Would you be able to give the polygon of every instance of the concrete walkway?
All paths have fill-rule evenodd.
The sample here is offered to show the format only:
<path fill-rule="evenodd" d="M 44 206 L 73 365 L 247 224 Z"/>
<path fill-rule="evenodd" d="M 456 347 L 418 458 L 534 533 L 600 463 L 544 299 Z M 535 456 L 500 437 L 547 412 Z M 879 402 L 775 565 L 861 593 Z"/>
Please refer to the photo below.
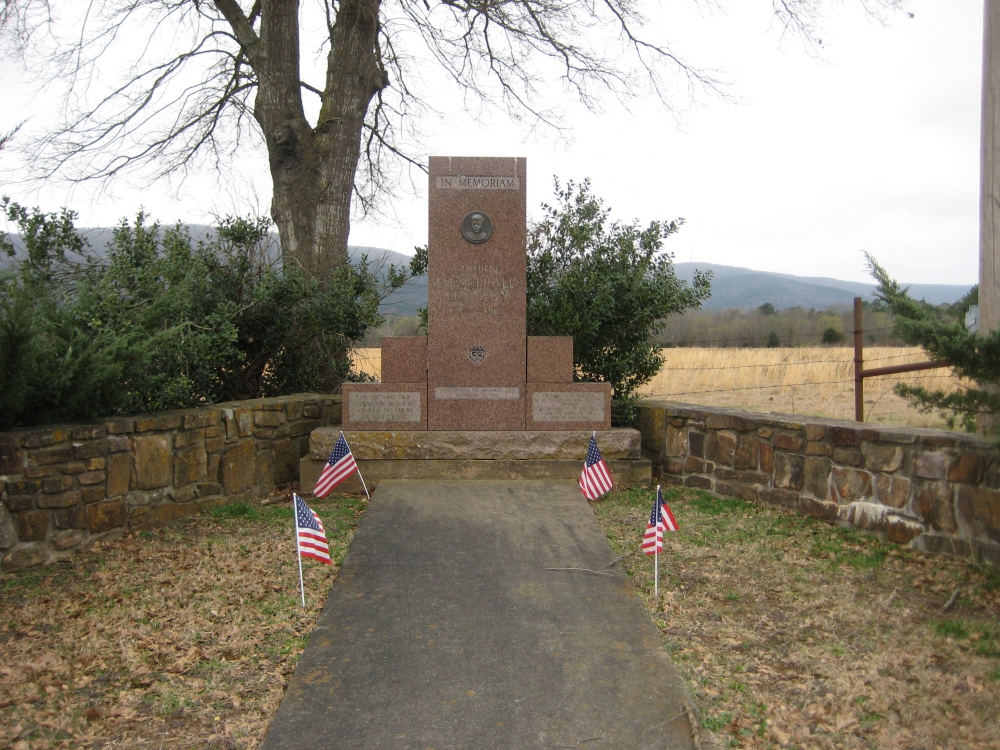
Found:
<path fill-rule="evenodd" d="M 658 633 L 617 564 L 614 577 L 558 568 L 604 569 L 615 556 L 575 482 L 563 481 L 464 481 L 386 480 L 380 483 L 265 741 L 264 750 L 331 748 L 429 750 L 512 748 L 693 749 L 692 730 L 684 708 L 686 689 L 660 642 Z"/>

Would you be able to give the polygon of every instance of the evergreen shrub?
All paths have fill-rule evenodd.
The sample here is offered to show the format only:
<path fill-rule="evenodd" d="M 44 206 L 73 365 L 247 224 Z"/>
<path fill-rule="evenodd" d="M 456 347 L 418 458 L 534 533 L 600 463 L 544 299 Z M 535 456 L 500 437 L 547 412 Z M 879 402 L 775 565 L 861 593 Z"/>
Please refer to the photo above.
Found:
<path fill-rule="evenodd" d="M 1000 412 L 1000 330 L 984 335 L 969 332 L 964 325 L 964 316 L 970 305 L 978 303 L 978 288 L 974 286 L 963 299 L 953 305 L 936 306 L 910 298 L 907 289 L 900 286 L 872 256 L 866 253 L 869 270 L 877 282 L 876 295 L 877 306 L 887 308 L 896 316 L 895 331 L 907 344 L 922 346 L 931 359 L 948 361 L 955 375 L 975 382 L 974 386 L 948 392 L 900 383 L 894 387 L 895 392 L 924 412 L 939 411 L 953 427 L 960 426 L 969 431 L 975 431 L 978 421 L 989 425 Z"/>
<path fill-rule="evenodd" d="M 11 238 L 3 236 L 3 249 L 15 262 L 0 275 L 0 428 L 179 408 L 305 391 L 334 391 L 350 372 L 349 345 L 382 320 L 377 311 L 381 298 L 408 279 L 411 271 L 391 266 L 381 280 L 366 261 L 338 266 L 323 284 L 293 266 L 282 267 L 275 257 L 267 218 L 228 218 L 220 222 L 213 238 L 195 243 L 182 225 L 163 230 L 143 214 L 116 227 L 106 257 L 98 257 L 74 227 L 75 213 L 48 214 L 3 199 L 5 217 L 18 225 L 22 247 L 16 252 Z"/>
<path fill-rule="evenodd" d="M 684 221 L 653 221 L 644 229 L 635 221 L 628 223 L 613 222 L 602 200 L 592 194 L 589 179 L 581 183 L 569 182 L 563 187 L 555 180 L 556 205 L 542 204 L 543 218 L 528 229 L 527 326 L 529 335 L 573 335 L 576 380 L 609 382 L 612 386 L 613 400 L 612 419 L 615 424 L 631 424 L 635 414 L 635 389 L 653 378 L 664 362 L 655 338 L 668 316 L 697 307 L 710 296 L 710 274 L 697 273 L 691 285 L 676 276 L 670 255 L 662 251 L 664 241 L 677 232 Z"/>

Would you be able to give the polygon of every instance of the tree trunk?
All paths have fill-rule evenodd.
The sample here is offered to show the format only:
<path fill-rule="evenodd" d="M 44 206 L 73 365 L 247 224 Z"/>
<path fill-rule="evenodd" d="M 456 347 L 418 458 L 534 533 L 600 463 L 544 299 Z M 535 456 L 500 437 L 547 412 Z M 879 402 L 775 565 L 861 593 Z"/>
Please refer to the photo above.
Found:
<path fill-rule="evenodd" d="M 273 186 L 272 217 L 279 230 L 284 263 L 295 263 L 317 279 L 326 279 L 335 267 L 346 261 L 351 203 L 365 117 L 373 96 L 387 84 L 377 49 L 379 0 L 346 0 L 340 4 L 331 36 L 331 48 L 319 119 L 315 130 L 305 119 L 300 85 L 298 0 L 264 0 L 262 7 L 259 50 L 255 67 L 259 83 L 254 113 L 267 142 Z"/>

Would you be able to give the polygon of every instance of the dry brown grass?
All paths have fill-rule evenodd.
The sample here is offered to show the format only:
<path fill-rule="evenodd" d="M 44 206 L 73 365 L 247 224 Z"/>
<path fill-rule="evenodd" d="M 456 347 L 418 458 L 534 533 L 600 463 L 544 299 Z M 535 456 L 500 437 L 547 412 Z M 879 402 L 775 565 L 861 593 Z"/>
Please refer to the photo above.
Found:
<path fill-rule="evenodd" d="M 804 347 L 800 348 L 672 348 L 662 350 L 666 359 L 665 366 L 655 379 L 638 391 L 640 396 L 664 398 L 694 404 L 771 412 L 854 419 L 853 349 L 841 347 Z M 892 388 L 898 382 L 921 385 L 929 389 L 956 390 L 962 382 L 946 368 L 865 380 L 865 421 L 916 426 L 947 427 L 945 419 L 937 414 L 922 414 L 893 393 Z M 866 367 L 877 367 L 925 361 L 928 357 L 920 347 L 873 347 L 865 349 Z M 380 378 L 381 350 L 368 348 L 355 350 L 356 370 Z"/>
<path fill-rule="evenodd" d="M 249 748 L 258 746 L 282 697 L 283 690 L 319 614 L 338 568 L 304 561 L 307 607 L 301 608 L 290 505 L 277 506 L 232 506 L 117 542 L 39 570 L 0 577 L 0 747 L 21 750 L 48 748 Z M 364 508 L 363 498 L 348 497 L 314 501 L 313 507 L 323 519 L 338 566 L 342 560 Z"/>
<path fill-rule="evenodd" d="M 651 490 L 616 491 L 592 506 L 641 597 L 693 693 L 705 731 L 703 746 L 754 748 L 830 748 L 884 750 L 1000 749 L 1000 572 L 943 556 L 928 556 L 853 530 L 830 526 L 808 517 L 686 489 L 667 494 L 681 531 L 669 535 L 660 562 L 660 593 L 653 596 L 653 560 L 637 552 L 653 497 Z M 943 609 L 957 589 L 954 606 Z"/>
<path fill-rule="evenodd" d="M 854 419 L 853 349 L 838 347 L 740 349 L 676 348 L 662 350 L 667 362 L 655 379 L 639 390 L 639 394 L 705 405 L 849 419 Z M 865 421 L 924 426 L 945 427 L 947 422 L 938 414 L 922 414 L 892 392 L 893 385 L 900 382 L 948 391 L 957 389 L 961 382 L 948 368 L 865 379 Z M 879 367 L 925 361 L 929 358 L 920 347 L 873 347 L 865 349 L 865 367 Z"/>
<path fill-rule="evenodd" d="M 684 489 L 668 497 L 682 530 L 670 537 L 661 561 L 661 595 L 653 597 L 651 561 L 635 552 L 649 512 L 650 490 L 616 491 L 592 507 L 690 687 L 705 729 L 703 746 L 916 750 L 1000 748 L 1000 573 L 954 559 L 926 556 L 851 530 L 831 527 L 809 518 Z M 289 507 L 236 506 L 129 538 L 40 570 L 0 577 L 0 747 L 24 750 L 51 748 L 251 748 L 259 745 L 336 574 L 336 568 L 306 562 L 307 609 L 300 608 Z M 365 506 L 363 498 L 347 497 L 314 502 L 329 532 L 335 559 L 341 562 Z M 941 609 L 957 589 L 953 608 Z"/>
<path fill-rule="evenodd" d="M 381 348 L 358 348 L 353 350 L 352 354 L 354 365 L 352 369 L 354 372 L 366 374 L 377 379 L 381 379 Z"/>

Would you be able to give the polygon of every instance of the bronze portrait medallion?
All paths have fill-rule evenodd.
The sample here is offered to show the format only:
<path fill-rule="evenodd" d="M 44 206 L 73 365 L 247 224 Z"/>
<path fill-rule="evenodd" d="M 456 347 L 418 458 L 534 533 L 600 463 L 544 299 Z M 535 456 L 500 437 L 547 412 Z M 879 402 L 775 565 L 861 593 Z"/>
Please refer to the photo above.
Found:
<path fill-rule="evenodd" d="M 480 244 L 489 239 L 493 231 L 493 225 L 491 219 L 485 214 L 481 212 L 473 212 L 466 215 L 463 220 L 461 226 L 461 232 L 464 238 L 471 243 L 476 244 Z"/>

